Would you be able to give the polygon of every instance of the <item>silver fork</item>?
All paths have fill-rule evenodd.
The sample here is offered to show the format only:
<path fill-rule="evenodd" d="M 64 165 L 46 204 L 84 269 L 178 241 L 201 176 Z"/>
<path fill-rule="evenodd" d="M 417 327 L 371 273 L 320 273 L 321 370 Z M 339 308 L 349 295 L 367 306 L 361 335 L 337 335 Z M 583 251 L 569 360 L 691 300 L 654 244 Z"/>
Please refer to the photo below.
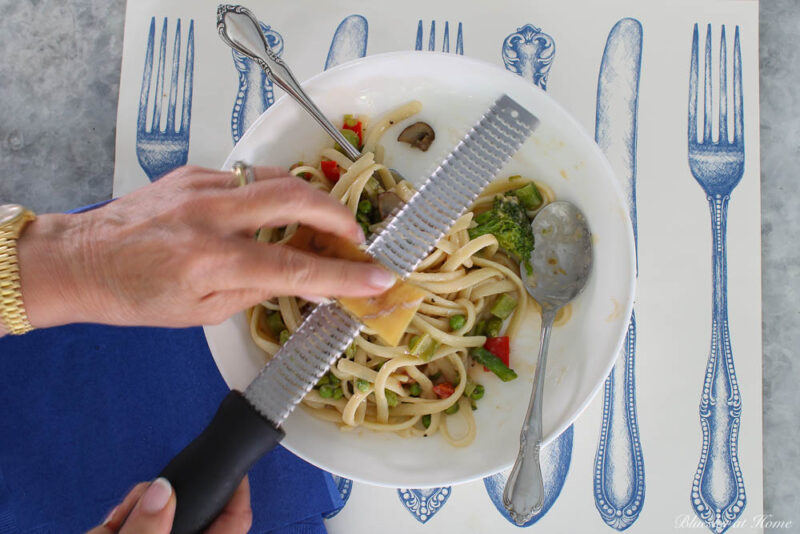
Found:
<path fill-rule="evenodd" d="M 421 50 L 436 51 L 436 21 L 431 21 L 427 44 L 427 48 L 423 48 L 423 21 L 420 19 L 418 23 L 415 46 L 415 50 Z M 463 33 L 462 22 L 458 23 L 455 49 L 455 53 L 463 56 Z M 449 22 L 446 21 L 442 38 L 442 47 L 441 51 L 448 53 L 450 52 Z"/>
<path fill-rule="evenodd" d="M 140 97 L 137 125 L 136 148 L 137 156 L 141 166 L 150 180 L 154 181 L 171 170 L 186 163 L 188 154 L 193 83 L 194 41 L 193 20 L 190 20 L 184 70 L 184 77 L 180 105 L 180 123 L 176 126 L 176 116 L 178 101 L 178 89 L 181 48 L 181 20 L 177 21 L 172 57 L 170 88 L 167 103 L 166 121 L 162 121 L 162 110 L 164 94 L 167 34 L 168 26 L 166 17 L 163 23 L 159 50 L 151 120 L 148 128 L 148 108 L 154 63 L 155 25 L 155 17 L 152 17 L 150 27 Z"/>
<path fill-rule="evenodd" d="M 711 24 L 708 25 L 705 50 L 704 87 L 704 107 L 702 139 L 698 140 L 697 116 L 699 92 L 698 24 L 694 24 L 689 89 L 688 122 L 688 159 L 691 172 L 706 194 L 710 206 L 713 242 L 712 255 L 713 300 L 711 345 L 699 410 L 703 439 L 699 464 L 692 483 L 691 504 L 698 516 L 713 532 L 722 533 L 735 523 L 746 505 L 746 495 L 738 457 L 738 439 L 742 404 L 734 367 L 727 313 L 726 220 L 730 195 L 743 176 L 745 153 L 744 145 L 741 55 L 738 25 L 735 32 L 733 67 L 733 138 L 728 135 L 727 69 L 726 62 L 727 53 L 725 27 L 722 27 L 720 42 L 719 125 L 718 138 L 715 142 L 712 135 L 712 113 L 713 105 L 711 63 Z"/>

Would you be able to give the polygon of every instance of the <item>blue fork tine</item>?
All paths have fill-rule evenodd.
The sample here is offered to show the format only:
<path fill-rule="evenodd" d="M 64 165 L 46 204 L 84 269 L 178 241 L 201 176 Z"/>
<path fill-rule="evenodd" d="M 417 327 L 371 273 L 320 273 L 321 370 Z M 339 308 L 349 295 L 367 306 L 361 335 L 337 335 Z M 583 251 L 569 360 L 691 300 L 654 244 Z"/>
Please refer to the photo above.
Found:
<path fill-rule="evenodd" d="M 153 118 L 151 125 L 151 131 L 160 131 L 161 105 L 162 99 L 165 69 L 165 62 L 167 35 L 167 18 L 165 17 L 163 22 L 160 47 L 159 51 L 158 66 L 155 91 Z"/>
<path fill-rule="evenodd" d="M 188 130 L 190 122 L 192 101 L 193 83 L 194 44 L 194 39 L 193 18 L 190 22 L 187 45 L 185 70 L 184 77 L 184 84 L 182 112 L 181 131 L 188 135 Z"/>
<path fill-rule="evenodd" d="M 415 50 L 419 51 L 423 50 L 423 41 L 424 37 L 423 22 L 420 18 L 418 22 L 415 44 Z M 459 21 L 457 32 L 455 54 L 464 55 L 463 46 L 463 30 L 462 23 Z M 435 27 L 435 21 L 431 21 L 427 51 L 435 51 L 436 46 Z M 446 53 L 450 52 L 449 22 L 446 20 L 444 29 L 442 51 Z"/>
<path fill-rule="evenodd" d="M 696 23 L 694 27 L 691 55 L 689 87 L 688 133 L 689 145 L 697 144 L 697 115 L 698 93 L 698 77 L 699 73 L 698 58 L 698 43 L 699 39 L 698 30 L 698 26 Z"/>
<path fill-rule="evenodd" d="M 707 30 L 705 52 L 704 91 L 704 134 L 703 143 L 709 143 L 713 140 L 711 132 L 712 124 L 712 88 L 711 81 L 712 77 L 711 72 L 711 26 L 709 23 Z"/>
<path fill-rule="evenodd" d="M 733 109 L 734 115 L 734 134 L 733 143 L 736 145 L 744 145 L 743 126 L 743 110 L 741 53 L 739 31 L 738 25 L 735 30 L 734 54 L 733 69 L 733 93 L 734 105 Z"/>
<path fill-rule="evenodd" d="M 137 123 L 137 132 L 144 133 L 146 129 L 146 111 L 148 106 L 150 86 L 152 78 L 155 31 L 155 16 L 151 21 L 146 52 L 145 67 L 140 95 L 140 100 Z"/>
<path fill-rule="evenodd" d="M 720 56 L 720 91 L 719 114 L 719 144 L 728 144 L 727 111 L 727 68 L 726 64 L 727 52 L 725 26 L 723 25 L 721 33 Z"/>
<path fill-rule="evenodd" d="M 175 108 L 177 97 L 177 90 L 178 72 L 180 60 L 181 46 L 180 47 L 181 38 L 181 23 L 179 18 L 176 27 L 176 31 L 173 48 L 171 76 L 170 88 L 168 100 L 167 120 L 165 132 L 172 133 L 175 131 Z"/>

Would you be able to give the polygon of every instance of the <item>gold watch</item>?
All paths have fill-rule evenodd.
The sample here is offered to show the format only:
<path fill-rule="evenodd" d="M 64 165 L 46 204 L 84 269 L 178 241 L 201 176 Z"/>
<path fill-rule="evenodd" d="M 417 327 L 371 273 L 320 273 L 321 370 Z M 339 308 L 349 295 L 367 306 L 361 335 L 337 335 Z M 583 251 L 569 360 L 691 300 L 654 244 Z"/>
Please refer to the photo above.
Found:
<path fill-rule="evenodd" d="M 17 240 L 27 224 L 36 219 L 36 214 L 20 205 L 12 204 L 0 205 L 0 326 L 4 327 L 7 332 L 13 334 L 23 334 L 33 329 L 27 317 L 22 297 L 17 256 Z"/>

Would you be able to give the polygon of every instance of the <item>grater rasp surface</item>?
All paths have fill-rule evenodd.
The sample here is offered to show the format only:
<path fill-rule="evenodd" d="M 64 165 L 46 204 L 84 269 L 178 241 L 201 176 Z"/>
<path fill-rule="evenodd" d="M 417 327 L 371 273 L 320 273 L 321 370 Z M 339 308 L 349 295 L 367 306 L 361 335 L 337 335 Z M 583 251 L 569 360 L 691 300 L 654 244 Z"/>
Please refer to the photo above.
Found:
<path fill-rule="evenodd" d="M 508 96 L 503 94 L 468 133 L 417 192 L 368 246 L 367 252 L 379 262 L 404 278 L 414 270 L 490 182 L 509 158 L 515 153 L 536 127 L 538 119 Z M 244 396 L 262 415 L 277 425 L 281 425 L 295 407 L 361 331 L 362 324 L 334 303 L 317 306 L 296 331 L 245 390 Z"/>

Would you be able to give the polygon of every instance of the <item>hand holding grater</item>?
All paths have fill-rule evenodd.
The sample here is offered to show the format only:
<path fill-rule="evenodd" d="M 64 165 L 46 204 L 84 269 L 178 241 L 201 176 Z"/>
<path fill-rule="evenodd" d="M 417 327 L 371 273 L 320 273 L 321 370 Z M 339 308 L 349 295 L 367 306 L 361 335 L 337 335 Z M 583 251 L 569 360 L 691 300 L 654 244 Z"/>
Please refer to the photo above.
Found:
<path fill-rule="evenodd" d="M 168 479 L 176 491 L 177 505 L 172 533 L 179 534 L 200 532 L 209 525 L 225 506 L 242 478 L 258 459 L 277 445 L 284 435 L 280 427 L 294 408 L 352 342 L 361 330 L 362 324 L 333 302 L 316 307 L 274 357 L 242 393 L 233 389 L 225 398 L 207 428 L 169 463 L 160 475 Z M 502 95 L 445 159 L 411 199 L 370 243 L 366 250 L 374 259 L 404 278 L 411 273 L 490 182 L 503 165 L 530 135 L 539 120 L 508 96 Z"/>

